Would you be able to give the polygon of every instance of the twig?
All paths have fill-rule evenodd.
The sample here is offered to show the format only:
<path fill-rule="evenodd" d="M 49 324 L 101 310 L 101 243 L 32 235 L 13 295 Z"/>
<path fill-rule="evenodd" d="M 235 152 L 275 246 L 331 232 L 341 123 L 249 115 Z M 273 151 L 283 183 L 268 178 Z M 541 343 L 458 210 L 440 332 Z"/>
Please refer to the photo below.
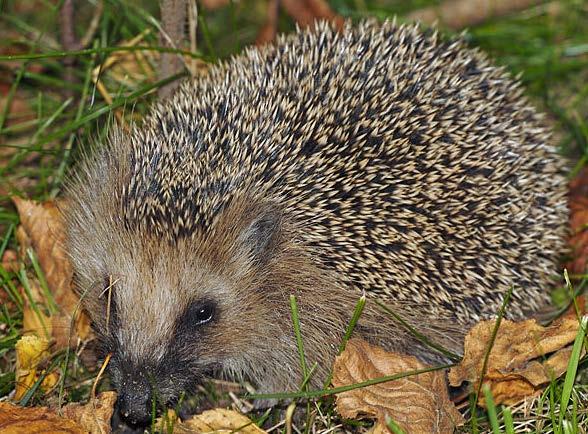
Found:
<path fill-rule="evenodd" d="M 197 49 L 197 37 L 198 15 L 198 8 L 196 0 L 189 0 L 188 8 L 188 22 L 189 28 L 190 50 L 193 53 L 195 53 Z M 189 67 L 191 75 L 195 77 L 198 67 L 198 61 L 194 58 L 189 58 Z"/>
<path fill-rule="evenodd" d="M 339 15 L 334 12 L 330 7 L 328 2 L 324 0 L 305 0 L 308 7 L 318 19 L 326 19 L 333 22 L 338 28 L 341 28 L 345 20 Z"/>
<path fill-rule="evenodd" d="M 296 402 L 292 402 L 288 407 L 286 411 L 286 433 L 288 434 L 292 434 L 293 418 L 294 412 L 296 408 Z"/>
<path fill-rule="evenodd" d="M 80 48 L 85 48 L 89 46 L 93 39 L 99 26 L 100 21 L 104 8 L 104 4 L 103 0 L 98 0 L 92 19 L 84 35 L 81 39 L 79 44 Z"/>
<path fill-rule="evenodd" d="M 327 20 L 333 22 L 338 29 L 342 28 L 344 21 L 344 19 L 333 11 L 325 0 L 282 0 L 282 4 L 285 10 L 297 23 L 303 27 L 309 26 L 317 20 Z"/>
<path fill-rule="evenodd" d="M 229 0 L 200 0 L 201 5 L 206 9 L 211 10 L 217 9 L 226 5 L 231 1 Z"/>
<path fill-rule="evenodd" d="M 76 51 L 81 49 L 80 43 L 77 39 L 74 29 L 74 14 L 75 10 L 74 5 L 74 0 L 64 0 L 59 14 L 61 31 L 60 36 L 62 47 L 67 51 Z M 63 63 L 65 67 L 64 79 L 68 82 L 73 84 L 75 80 L 74 67 L 76 61 L 75 57 L 70 56 L 63 59 Z M 69 98 L 74 96 L 73 88 L 69 87 L 66 91 L 66 97 Z"/>
<path fill-rule="evenodd" d="M 478 24 L 492 18 L 506 15 L 513 12 L 523 10 L 539 2 L 539 0 L 447 0 L 439 5 L 425 8 L 414 11 L 408 15 L 408 19 L 419 21 L 428 24 L 433 24 L 437 21 L 449 28 L 454 29 L 459 29 Z"/>
<path fill-rule="evenodd" d="M 112 355 L 111 353 L 108 353 L 102 365 L 94 382 L 92 386 L 90 397 L 92 402 L 94 402 L 96 398 L 96 392 L 97 386 L 105 370 L 108 365 Z"/>
<path fill-rule="evenodd" d="M 259 46 L 271 42 L 275 39 L 277 32 L 277 25 L 279 13 L 280 0 L 271 0 L 268 2 L 267 13 L 267 18 L 265 23 L 259 32 L 255 42 Z"/>
<path fill-rule="evenodd" d="M 161 23 L 160 44 L 164 47 L 178 48 L 183 46 L 184 41 L 186 40 L 185 29 L 187 17 L 187 4 L 186 0 L 161 0 Z M 159 76 L 160 80 L 170 77 L 180 72 L 184 68 L 183 60 L 180 56 L 169 53 L 163 53 L 160 59 Z M 170 96 L 178 85 L 178 82 L 171 82 L 166 85 L 161 87 L 158 92 L 160 98 L 164 98 Z"/>
<path fill-rule="evenodd" d="M 74 0 L 64 0 L 60 12 L 61 36 L 61 42 L 64 49 L 72 51 L 79 50 L 81 47 L 75 35 L 74 26 Z"/>
<path fill-rule="evenodd" d="M 306 4 L 306 0 L 282 0 L 281 3 L 286 13 L 296 21 L 300 26 L 305 27 L 309 26 L 314 22 L 317 17 L 313 13 L 313 12 Z"/>

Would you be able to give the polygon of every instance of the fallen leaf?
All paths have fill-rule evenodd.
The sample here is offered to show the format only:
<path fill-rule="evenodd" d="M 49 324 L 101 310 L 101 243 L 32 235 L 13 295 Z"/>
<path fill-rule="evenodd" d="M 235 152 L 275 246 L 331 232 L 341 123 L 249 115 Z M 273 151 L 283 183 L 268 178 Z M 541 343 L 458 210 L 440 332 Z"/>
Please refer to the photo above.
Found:
<path fill-rule="evenodd" d="M 584 274 L 588 260 L 588 168 L 584 168 L 570 183 L 568 200 L 570 212 L 570 218 L 571 236 L 569 240 L 573 259 L 568 262 L 565 266 L 571 274 Z"/>
<path fill-rule="evenodd" d="M 6 272 L 15 272 L 19 270 L 20 266 L 17 255 L 15 251 L 7 248 L 2 256 L 2 259 L 0 265 Z M 9 291 L 0 291 L 0 304 L 5 305 L 10 311 L 13 307 L 14 303 L 8 292 Z"/>
<path fill-rule="evenodd" d="M 27 298 L 25 296 L 26 304 L 23 313 L 23 334 L 28 335 L 32 334 L 50 341 L 52 334 L 52 318 L 46 315 L 39 309 L 33 309 L 30 305 Z M 35 302 L 40 303 L 37 299 Z"/>
<path fill-rule="evenodd" d="M 1 261 L 1 265 L 6 271 L 11 272 L 15 272 L 19 270 L 20 266 L 17 255 L 15 251 L 10 249 L 6 249 L 3 254 Z"/>
<path fill-rule="evenodd" d="M 515 322 L 507 320 L 502 321 L 488 359 L 487 367 L 482 381 L 489 386 L 496 404 L 516 404 L 529 397 L 540 393 L 545 385 L 566 372 L 571 352 L 569 345 L 573 343 L 579 328 L 579 321 L 572 311 L 545 327 L 540 325 L 534 320 Z M 495 320 L 487 320 L 479 323 L 470 330 L 465 339 L 463 360 L 449 371 L 449 381 L 452 386 L 460 386 L 465 380 L 477 386 L 479 383 L 487 350 L 495 324 Z M 481 395 L 478 402 L 481 407 L 485 405 L 485 398 Z"/>
<path fill-rule="evenodd" d="M 87 432 L 82 427 L 72 420 L 60 417 L 51 410 L 46 407 L 22 407 L 4 402 L 0 402 L 0 431 L 3 434 L 11 434 L 34 433 L 84 434 Z"/>
<path fill-rule="evenodd" d="M 53 390 L 57 385 L 59 381 L 60 377 L 59 372 L 56 370 L 46 374 L 42 381 L 40 386 L 44 393 L 47 394 Z M 41 374 L 45 374 L 44 370 Z"/>
<path fill-rule="evenodd" d="M 113 391 L 101 392 L 96 398 L 90 400 L 87 404 L 72 403 L 63 407 L 62 412 L 64 416 L 77 422 L 84 428 L 85 432 L 96 434 L 107 434 L 111 432 L 111 420 L 117 397 L 117 393 Z"/>
<path fill-rule="evenodd" d="M 27 249 L 32 248 L 31 240 L 22 225 L 18 225 L 16 232 L 16 238 L 18 243 L 19 249 L 19 254 L 21 258 L 25 258 Z"/>
<path fill-rule="evenodd" d="M 30 102 L 30 98 L 24 91 L 17 90 L 10 101 L 9 101 L 7 97 L 0 92 L 0 112 L 2 113 L 7 112 L 7 117 L 5 122 L 5 126 L 11 126 L 35 119 L 35 112 L 31 106 Z"/>
<path fill-rule="evenodd" d="M 245 434 L 259 434 L 266 433 L 247 417 L 235 411 L 226 409 L 218 408 L 219 409 L 208 410 L 185 421 L 174 425 L 173 434 L 195 433 L 193 432 L 204 433 L 232 433 L 237 432 Z"/>
<path fill-rule="evenodd" d="M 86 315 L 77 308 L 79 300 L 73 289 L 72 281 L 73 275 L 73 270 L 63 246 L 65 238 L 61 214 L 54 202 L 39 203 L 13 196 L 13 201 L 17 208 L 21 221 L 21 225 L 17 231 L 17 238 L 23 247 L 29 244 L 35 251 L 49 288 L 56 303 L 61 313 L 51 316 L 52 330 L 52 336 L 55 340 L 57 349 L 62 348 L 69 342 L 75 346 L 78 337 L 83 340 L 89 338 L 90 332 L 89 321 Z M 76 312 L 73 339 L 70 339 L 71 316 Z"/>
<path fill-rule="evenodd" d="M 15 399 L 20 400 L 26 393 L 37 381 L 40 376 L 45 375 L 39 387 L 46 393 L 52 390 L 56 385 L 59 379 L 59 375 L 57 371 L 47 373 L 43 371 L 37 375 L 37 365 L 49 356 L 48 350 L 52 331 L 52 325 L 50 317 L 49 317 L 39 310 L 35 310 L 27 305 L 24 310 L 23 315 L 23 337 L 17 343 L 15 348 L 17 357 L 16 366 L 16 382 Z"/>
<path fill-rule="evenodd" d="M 104 62 L 94 68 L 92 72 L 92 79 L 98 91 L 107 103 L 111 104 L 122 89 L 136 90 L 142 84 L 155 81 L 157 77 L 156 65 L 160 62 L 160 53 L 146 51 L 119 51 L 109 55 Z M 131 47 L 143 44 L 151 30 L 145 30 L 131 39 L 123 41 L 118 45 L 121 47 Z M 183 62 L 193 74 L 206 63 L 201 60 L 196 60 L 188 56 L 183 56 Z M 131 115 L 125 108 L 121 107 L 113 112 L 121 125 L 125 126 L 124 117 Z M 178 56 L 173 55 L 174 62 Z"/>
<path fill-rule="evenodd" d="M 38 378 L 37 374 L 38 364 L 49 356 L 48 351 L 49 343 L 47 339 L 41 338 L 35 335 L 24 336 L 15 344 L 16 356 L 16 387 L 14 399 L 18 402 L 36 382 Z"/>
<path fill-rule="evenodd" d="M 205 9 L 212 10 L 225 6 L 229 4 L 230 0 L 201 0 L 200 2 L 201 4 Z"/>
<path fill-rule="evenodd" d="M 46 278 L 49 287 L 57 304 L 69 312 L 73 311 L 78 301 L 78 297 L 74 294 L 72 284 L 73 270 L 63 246 L 65 239 L 62 218 L 59 210 L 53 201 L 38 203 L 34 201 L 13 197 L 13 201 L 17 208 L 20 218 L 22 227 L 30 239 Z"/>
<path fill-rule="evenodd" d="M 60 348 L 73 347 L 77 346 L 77 340 L 89 340 L 92 333 L 90 317 L 82 311 L 78 310 L 76 313 L 75 324 L 74 329 L 76 333 L 70 333 L 71 327 L 71 318 L 69 315 L 61 314 L 53 315 L 51 319 L 53 338 L 56 348 Z"/>
<path fill-rule="evenodd" d="M 440 433 L 453 432 L 455 427 L 463 424 L 463 418 L 449 398 L 444 371 L 432 371 L 337 394 L 336 401 L 337 412 L 347 419 L 365 416 L 378 419 L 379 424 L 385 425 L 387 416 L 391 417 L 406 433 Z M 336 387 L 362 382 L 367 380 L 427 368 L 414 357 L 389 352 L 358 339 L 351 339 L 347 344 L 345 351 L 335 359 L 332 384 Z M 379 431 L 386 431 L 380 426 Z"/>

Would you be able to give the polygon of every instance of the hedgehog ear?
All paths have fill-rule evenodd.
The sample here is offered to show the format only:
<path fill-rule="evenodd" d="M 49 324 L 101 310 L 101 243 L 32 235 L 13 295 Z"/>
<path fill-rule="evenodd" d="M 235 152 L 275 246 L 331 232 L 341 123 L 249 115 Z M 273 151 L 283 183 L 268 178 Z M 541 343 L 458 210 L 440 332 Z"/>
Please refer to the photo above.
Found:
<path fill-rule="evenodd" d="M 254 213 L 250 220 L 241 233 L 238 239 L 238 244 L 241 250 L 247 254 L 256 264 L 261 264 L 266 262 L 271 256 L 271 254 L 276 246 L 279 238 L 282 222 L 282 213 L 277 207 L 269 206 L 258 210 Z"/>

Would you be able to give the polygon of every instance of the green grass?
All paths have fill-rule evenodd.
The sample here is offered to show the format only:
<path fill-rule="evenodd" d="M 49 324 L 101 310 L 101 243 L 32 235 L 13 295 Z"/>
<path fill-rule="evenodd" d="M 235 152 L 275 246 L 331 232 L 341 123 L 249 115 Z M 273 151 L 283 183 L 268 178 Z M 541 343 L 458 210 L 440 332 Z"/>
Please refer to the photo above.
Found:
<path fill-rule="evenodd" d="M 58 197 L 68 172 L 76 170 L 76 163 L 89 144 L 103 142 L 115 112 L 128 122 L 141 116 L 155 98 L 156 90 L 168 81 L 159 82 L 143 70 L 142 79 L 119 81 L 107 70 L 100 71 L 102 81 L 108 88 L 113 101 L 109 104 L 99 92 L 93 80 L 93 71 L 114 53 L 153 55 L 167 50 L 157 47 L 157 1 L 107 0 L 92 43 L 74 53 L 65 53 L 59 46 L 58 7 L 50 1 L 0 0 L 0 56 L 9 47 L 18 47 L 18 55 L 10 63 L 0 57 L 0 98 L 5 108 L 0 110 L 0 255 L 7 249 L 17 249 L 15 234 L 18 217 L 7 196 L 18 195 L 44 200 Z M 471 46 L 479 47 L 514 74 L 519 74 L 529 97 L 554 124 L 555 139 L 571 162 L 570 177 L 588 162 L 588 6 L 584 0 L 564 0 L 534 7 L 526 11 L 495 19 L 470 29 L 465 37 Z M 554 380 L 527 415 L 501 406 L 492 406 L 487 413 L 475 408 L 464 431 L 516 432 L 524 426 L 531 432 L 576 433 L 588 426 L 588 363 L 580 351 L 584 336 L 580 333 L 574 345 L 574 353 L 565 379 Z M 200 9 L 198 32 L 198 50 L 193 56 L 213 62 L 236 53 L 254 41 L 265 15 L 265 3 L 260 0 L 243 0 L 212 12 Z M 0 292 L 5 303 L 0 310 L 0 399 L 10 393 L 14 385 L 14 346 L 22 331 L 22 314 L 25 301 L 17 288 L 18 284 L 28 288 L 28 278 L 24 271 L 8 271 L 0 266 Z M 400 16 L 414 9 L 436 3 L 430 0 L 330 0 L 332 7 L 341 14 L 351 18 Z M 50 362 L 52 366 L 64 366 L 63 389 L 68 401 L 87 400 L 94 375 L 74 353 L 56 353 Z M 337 426 L 350 431 L 365 430 L 364 422 L 338 420 L 329 400 L 322 404 L 302 405 L 303 410 L 311 410 L 317 417 L 304 419 L 307 431 L 311 422 L 320 430 Z M 78 36 L 83 34 L 94 12 L 94 3 L 79 0 L 76 18 Z M 325 391 L 309 391 L 305 383 L 300 391 L 276 396 L 291 399 L 313 398 L 325 395 Z M 35 276 L 45 291 L 46 285 L 35 257 L 30 255 L 25 266 L 29 276 Z M 67 54 L 75 56 L 74 81 L 68 81 L 62 59 Z M 26 398 L 26 405 L 42 404 L 51 400 L 35 388 Z M 571 285 L 562 285 L 562 289 L 553 296 L 560 306 L 569 303 Z M 267 426 L 280 421 L 280 412 L 256 415 Z M 146 31 L 144 39 L 138 46 L 122 48 L 118 45 Z M 278 21 L 280 31 L 292 31 L 295 25 L 283 13 Z M 300 338 L 301 361 L 306 378 L 313 373 L 305 364 Z M 7 110 L 12 102 L 24 109 L 20 112 Z M 53 309 L 54 305 L 40 306 L 33 302 L 35 310 Z M 154 59 L 148 57 L 144 66 L 157 67 Z M 225 399 L 210 392 L 211 400 Z M 107 379 L 101 387 L 109 388 Z M 357 308 L 355 318 L 361 311 L 362 306 Z"/>

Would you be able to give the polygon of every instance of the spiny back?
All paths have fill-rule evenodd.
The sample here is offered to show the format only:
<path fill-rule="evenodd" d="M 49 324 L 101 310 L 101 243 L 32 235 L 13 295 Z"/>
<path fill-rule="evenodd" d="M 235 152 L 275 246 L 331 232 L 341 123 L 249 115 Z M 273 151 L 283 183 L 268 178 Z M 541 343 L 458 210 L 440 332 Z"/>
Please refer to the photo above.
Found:
<path fill-rule="evenodd" d="M 495 313 L 504 292 L 515 284 L 513 316 L 535 308 L 545 300 L 549 274 L 555 270 L 557 253 L 561 251 L 566 210 L 561 164 L 534 109 L 527 104 L 518 85 L 477 51 L 466 49 L 460 40 L 444 42 L 431 32 L 423 33 L 416 27 L 365 23 L 338 33 L 323 23 L 313 30 L 283 37 L 273 46 L 249 50 L 228 62 L 212 68 L 208 75 L 183 85 L 172 99 L 159 103 L 143 125 L 132 132 L 130 148 L 119 147 L 130 165 L 118 192 L 124 225 L 128 231 L 153 231 L 170 242 L 204 233 L 236 195 L 274 201 L 282 206 L 286 217 L 300 226 L 299 241 L 309 246 L 325 268 L 333 268 L 352 286 L 402 302 L 427 303 L 433 312 L 465 320 Z"/>

